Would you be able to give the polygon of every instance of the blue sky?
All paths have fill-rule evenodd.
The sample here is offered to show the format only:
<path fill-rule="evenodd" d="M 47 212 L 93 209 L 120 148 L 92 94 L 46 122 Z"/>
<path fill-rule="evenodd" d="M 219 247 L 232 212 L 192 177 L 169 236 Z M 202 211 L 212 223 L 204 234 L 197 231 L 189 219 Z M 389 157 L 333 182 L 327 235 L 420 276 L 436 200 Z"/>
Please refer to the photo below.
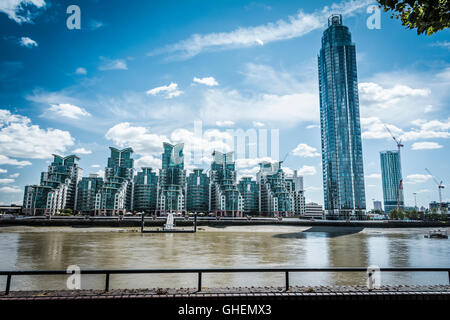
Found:
<path fill-rule="evenodd" d="M 448 167 L 450 114 L 449 101 L 450 75 L 449 30 L 442 31 L 432 36 L 418 36 L 414 30 L 407 30 L 387 13 L 381 13 L 381 29 L 368 29 L 366 22 L 370 15 L 366 10 L 374 2 L 366 1 L 170 1 L 86 1 L 14 0 L 0 4 L 0 203 L 22 202 L 24 185 L 39 183 L 40 172 L 46 169 L 53 153 L 65 155 L 75 153 L 81 157 L 80 163 L 85 175 L 103 171 L 110 146 L 122 147 L 133 146 L 137 166 L 159 166 L 162 141 L 186 142 L 186 158 L 190 158 L 194 144 L 202 152 L 200 164 L 187 161 L 187 168 L 208 167 L 212 150 L 230 151 L 230 129 L 279 131 L 279 159 L 289 153 L 284 163 L 289 173 L 296 168 L 304 175 L 307 200 L 323 203 L 320 144 L 317 56 L 329 13 L 343 13 L 343 23 L 349 27 L 356 44 L 367 204 L 372 209 L 372 199 L 382 199 L 379 151 L 396 148 L 394 142 L 384 128 L 384 123 L 405 142 L 402 157 L 405 197 L 408 205 L 414 205 L 413 192 L 417 193 L 418 204 L 427 206 L 429 201 L 438 199 L 437 187 L 425 171 L 425 166 L 446 183 L 450 178 Z M 259 155 L 236 160 L 240 176 L 256 174 L 258 162 L 267 157 Z M 66 7 L 77 4 L 81 11 L 81 30 L 68 30 Z M 194 121 L 201 121 L 203 136 L 194 135 Z M 444 189 L 444 199 L 449 200 L 448 190 Z"/>

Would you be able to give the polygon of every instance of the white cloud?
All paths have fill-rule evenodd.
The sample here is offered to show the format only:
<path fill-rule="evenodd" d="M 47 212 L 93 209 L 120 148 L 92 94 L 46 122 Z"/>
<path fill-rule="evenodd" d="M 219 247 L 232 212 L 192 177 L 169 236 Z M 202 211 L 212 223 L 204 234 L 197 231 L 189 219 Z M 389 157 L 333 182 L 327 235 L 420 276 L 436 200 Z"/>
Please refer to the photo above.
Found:
<path fill-rule="evenodd" d="M 320 128 L 320 125 L 314 125 L 316 124 L 312 125 L 309 125 L 306 127 L 307 129 Z"/>
<path fill-rule="evenodd" d="M 235 125 L 235 122 L 233 121 L 227 120 L 223 120 L 225 121 L 217 121 L 215 122 L 216 126 L 221 127 L 230 127 Z"/>
<path fill-rule="evenodd" d="M 305 166 L 303 166 L 297 170 L 297 173 L 300 175 L 306 176 L 311 175 L 315 175 L 317 172 L 316 168 L 313 166 L 303 165 Z"/>
<path fill-rule="evenodd" d="M 439 149 L 444 147 L 438 143 L 434 142 L 415 142 L 417 143 L 413 143 L 411 149 L 414 150 L 422 150 Z"/>
<path fill-rule="evenodd" d="M 22 46 L 30 48 L 35 47 L 39 46 L 38 45 L 36 41 L 28 37 L 21 37 L 19 43 Z"/>
<path fill-rule="evenodd" d="M 92 151 L 90 150 L 88 150 L 84 148 L 78 148 L 72 151 L 75 154 L 92 154 Z"/>
<path fill-rule="evenodd" d="M 257 121 L 253 121 L 252 123 L 254 127 L 258 127 L 258 128 L 266 126 L 265 125 L 265 123 Z"/>
<path fill-rule="evenodd" d="M 45 7 L 45 0 L 2 0 L 0 3 L 0 12 L 3 12 L 8 15 L 9 18 L 20 24 L 24 22 L 30 23 L 35 13 L 35 9 L 37 9 Z"/>
<path fill-rule="evenodd" d="M 272 123 L 280 125 L 292 126 L 302 121 L 316 121 L 319 117 L 316 96 L 310 93 L 303 93 L 283 95 L 269 94 L 256 94 L 249 96 L 245 96 L 235 90 L 228 90 L 210 89 L 204 94 L 202 104 L 200 110 L 200 117 L 208 123 L 213 123 L 219 119 L 238 119 L 243 122 L 248 121 L 254 121 Z"/>
<path fill-rule="evenodd" d="M 409 184 L 423 183 L 429 180 L 430 179 L 432 179 L 432 176 L 428 174 L 410 174 L 412 175 L 407 175 L 406 179 Z"/>
<path fill-rule="evenodd" d="M 163 94 L 166 99 L 170 99 L 174 97 L 176 97 L 182 94 L 184 92 L 180 90 L 178 90 L 178 84 L 176 83 L 171 82 L 169 85 L 157 87 L 149 90 L 147 91 L 147 95 L 151 95 L 155 96 L 161 94 Z"/>
<path fill-rule="evenodd" d="M 70 104 L 66 103 L 61 103 L 63 104 L 53 104 L 46 110 L 45 114 L 51 117 L 63 117 L 71 119 L 79 119 L 82 117 L 88 117 L 92 115 L 84 109 L 75 105 Z"/>
<path fill-rule="evenodd" d="M 295 16 L 289 16 L 287 20 L 279 20 L 274 23 L 270 23 L 253 27 L 240 27 L 231 32 L 211 33 L 202 35 L 198 34 L 193 34 L 189 38 L 150 53 L 149 55 L 165 53 L 171 53 L 177 55 L 181 58 L 190 58 L 204 51 L 222 49 L 226 49 L 248 47 L 265 44 L 276 41 L 285 40 L 300 37 L 314 30 L 322 28 L 326 24 L 327 19 L 331 12 L 335 13 L 350 14 L 359 9 L 367 7 L 371 1 L 365 0 L 363 1 L 351 1 L 334 4 L 330 7 L 325 7 L 320 11 L 308 14 L 300 10 Z"/>
<path fill-rule="evenodd" d="M 365 175 L 365 178 L 374 179 L 381 179 L 381 174 L 379 173 L 373 173 L 371 174 Z"/>
<path fill-rule="evenodd" d="M 393 102 L 393 100 L 405 97 L 417 97 L 415 96 L 424 97 L 429 96 L 431 92 L 429 89 L 415 89 L 410 87 L 406 85 L 402 85 L 398 84 L 391 88 L 386 89 L 376 83 L 370 82 L 361 82 L 358 86 L 360 96 L 362 100 L 366 100 L 380 102 Z M 386 104 L 384 108 L 387 108 Z"/>
<path fill-rule="evenodd" d="M 126 147 L 131 146 L 136 153 L 143 155 L 152 155 L 162 153 L 163 149 L 162 148 L 163 142 L 168 141 L 168 140 L 165 136 L 152 133 L 151 134 L 147 128 L 139 126 L 133 126 L 127 122 L 119 123 L 108 130 L 105 136 L 106 138 L 111 140 L 119 146 L 122 147 Z"/>
<path fill-rule="evenodd" d="M 0 173 L 7 173 L 8 171 L 9 170 L 0 168 Z"/>
<path fill-rule="evenodd" d="M 102 57 L 99 58 L 102 60 L 103 60 L 103 62 L 99 67 L 98 69 L 102 71 L 113 70 L 126 70 L 128 69 L 126 61 L 122 59 L 110 59 Z"/>
<path fill-rule="evenodd" d="M 371 117 L 367 118 L 361 118 L 361 125 L 363 130 L 362 137 L 366 139 L 393 139 L 384 126 L 385 125 L 389 128 L 394 136 L 403 141 L 409 141 L 433 138 L 449 138 L 450 134 L 448 131 L 450 124 L 450 118 L 444 121 L 434 120 L 427 121 L 425 120 L 416 120 L 411 122 L 412 126 L 408 129 L 403 129 L 391 124 L 384 123 L 377 117 Z"/>
<path fill-rule="evenodd" d="M 153 156 L 149 155 L 151 156 L 143 156 L 136 160 L 135 163 L 135 168 L 144 167 L 161 168 L 162 164 L 161 158 L 157 158 Z"/>
<path fill-rule="evenodd" d="M 208 77 L 200 78 L 194 77 L 193 80 L 194 83 L 205 84 L 203 85 L 210 86 L 218 86 L 219 84 L 214 77 Z"/>
<path fill-rule="evenodd" d="M 85 75 L 87 74 L 87 70 L 86 69 L 82 67 L 78 67 L 75 72 L 78 75 Z"/>
<path fill-rule="evenodd" d="M 4 178 L 5 179 L 0 179 L 0 184 L 5 184 L 12 183 L 16 180 L 12 179 Z"/>
<path fill-rule="evenodd" d="M 191 131 L 184 129 L 176 129 L 170 133 L 169 137 L 152 133 L 145 127 L 132 125 L 129 123 L 120 123 L 109 129 L 105 136 L 121 147 L 131 146 L 136 153 L 142 157 L 136 160 L 136 166 L 149 166 L 156 167 L 161 165 L 160 158 L 163 151 L 163 142 L 168 142 L 173 144 L 184 143 L 184 151 L 185 165 L 187 169 L 207 163 L 209 165 L 212 159 L 211 153 L 215 150 L 226 152 L 231 151 L 231 145 L 232 137 L 230 133 L 225 132 L 215 129 L 211 129 L 204 131 L 202 136 L 197 136 Z M 198 157 L 193 159 L 194 150 L 196 150 Z"/>
<path fill-rule="evenodd" d="M 8 157 L 4 155 L 0 155 L 0 165 L 12 165 L 21 167 L 31 165 L 31 162 L 27 161 L 21 161 L 14 159 Z M 1 148 L 1 143 L 0 146 Z"/>
<path fill-rule="evenodd" d="M 7 157 L 13 157 L 43 159 L 51 157 L 52 154 L 64 154 L 68 147 L 74 145 L 74 140 L 70 133 L 62 130 L 49 128 L 44 130 L 37 125 L 32 124 L 30 119 L 24 116 L 13 114 L 8 110 L 0 109 L 0 164 L 4 163 L 21 166 L 30 165 L 30 161 L 18 161 Z"/>
<path fill-rule="evenodd" d="M 5 186 L 5 187 L 0 188 L 0 192 L 7 193 L 19 193 L 23 192 L 23 189 L 22 188 L 14 187 Z"/>
<path fill-rule="evenodd" d="M 450 50 L 450 42 L 448 41 L 439 41 L 434 43 L 433 42 L 432 46 L 442 47 Z"/>
<path fill-rule="evenodd" d="M 99 168 L 102 166 L 98 164 L 94 164 L 90 166 L 93 168 Z"/>
<path fill-rule="evenodd" d="M 313 147 L 306 144 L 300 143 L 302 144 L 298 144 L 296 148 L 292 151 L 292 154 L 296 156 L 308 158 L 313 157 L 317 157 L 322 155 L 318 152 L 317 153 L 317 149 Z"/>
<path fill-rule="evenodd" d="M 104 170 L 99 170 L 94 174 L 97 174 L 99 177 L 104 178 L 105 178 L 105 174 Z"/>
<path fill-rule="evenodd" d="M 20 176 L 20 174 L 19 173 L 15 173 L 8 176 L 11 178 L 16 178 Z"/>

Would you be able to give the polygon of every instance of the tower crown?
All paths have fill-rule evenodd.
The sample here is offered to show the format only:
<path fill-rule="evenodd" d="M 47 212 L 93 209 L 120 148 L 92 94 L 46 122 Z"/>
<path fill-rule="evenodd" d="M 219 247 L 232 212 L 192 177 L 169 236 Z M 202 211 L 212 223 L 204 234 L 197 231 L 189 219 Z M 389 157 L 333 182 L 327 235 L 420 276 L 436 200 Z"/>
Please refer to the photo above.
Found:
<path fill-rule="evenodd" d="M 335 25 L 342 25 L 342 15 L 340 14 L 332 14 L 328 19 L 328 26 Z"/>

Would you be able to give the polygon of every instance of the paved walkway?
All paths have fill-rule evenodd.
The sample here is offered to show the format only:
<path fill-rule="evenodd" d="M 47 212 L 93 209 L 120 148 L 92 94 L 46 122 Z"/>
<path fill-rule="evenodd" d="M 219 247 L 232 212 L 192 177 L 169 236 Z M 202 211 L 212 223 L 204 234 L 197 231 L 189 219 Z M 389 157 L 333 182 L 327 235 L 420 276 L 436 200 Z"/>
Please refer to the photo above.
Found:
<path fill-rule="evenodd" d="M 361 299 L 369 298 L 390 299 L 408 298 L 417 299 L 425 299 L 434 298 L 450 300 L 450 285 L 433 285 L 429 286 L 383 286 L 377 289 L 370 291 L 364 286 L 336 286 L 332 287 L 320 286 L 312 287 L 292 286 L 288 292 L 282 287 L 239 287 L 217 288 L 204 288 L 199 292 L 193 288 L 184 288 L 174 289 L 166 288 L 144 289 L 116 289 L 105 292 L 101 290 L 77 290 L 71 291 L 67 290 L 41 291 L 13 291 L 8 295 L 0 294 L 0 300 L 64 300 L 119 299 L 190 299 L 209 298 L 218 299 L 222 298 L 245 299 L 251 298 L 262 299 Z"/>

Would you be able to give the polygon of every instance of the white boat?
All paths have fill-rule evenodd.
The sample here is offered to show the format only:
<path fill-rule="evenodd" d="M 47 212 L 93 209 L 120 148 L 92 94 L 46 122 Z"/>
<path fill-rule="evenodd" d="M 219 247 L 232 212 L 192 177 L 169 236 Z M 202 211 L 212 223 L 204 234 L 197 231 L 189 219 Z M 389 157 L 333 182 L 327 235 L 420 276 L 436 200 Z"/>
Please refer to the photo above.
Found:
<path fill-rule="evenodd" d="M 447 239 L 448 237 L 447 231 L 446 229 L 442 230 L 441 229 L 437 229 L 435 230 L 431 230 L 427 232 L 429 233 L 423 236 L 426 238 L 434 238 Z"/>

